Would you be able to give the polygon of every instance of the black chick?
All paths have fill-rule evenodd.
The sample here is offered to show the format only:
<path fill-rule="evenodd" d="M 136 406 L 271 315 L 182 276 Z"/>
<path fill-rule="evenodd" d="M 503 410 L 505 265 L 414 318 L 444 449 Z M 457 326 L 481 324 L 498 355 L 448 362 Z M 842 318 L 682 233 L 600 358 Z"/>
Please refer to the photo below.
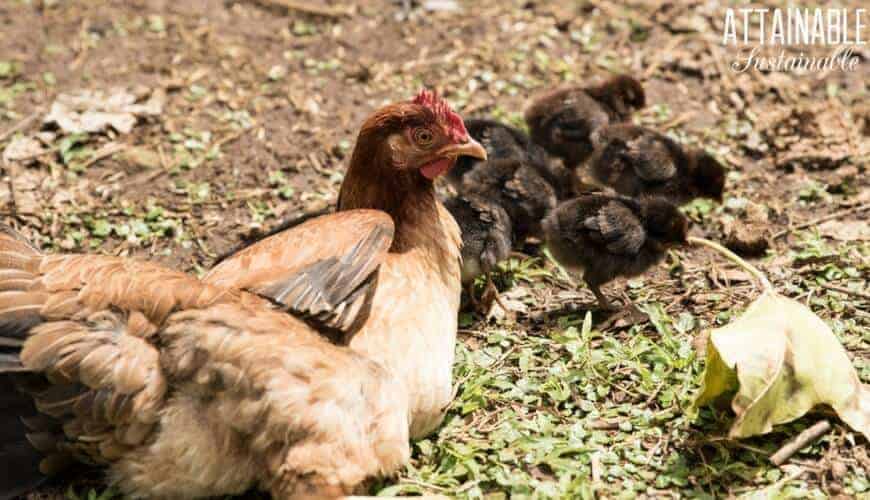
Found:
<path fill-rule="evenodd" d="M 650 197 L 637 200 L 618 195 L 599 193 L 588 193 L 560 204 L 543 222 L 544 238 L 551 253 L 557 261 L 572 273 L 580 273 L 604 310 L 615 309 L 599 288 L 618 276 L 634 276 L 642 273 L 663 258 L 667 248 L 687 242 L 688 221 L 673 204 L 662 198 Z"/>
<path fill-rule="evenodd" d="M 640 83 L 632 77 L 625 75 L 618 75 L 597 86 L 584 88 L 578 87 L 559 87 L 548 92 L 536 99 L 525 111 L 525 120 L 528 125 L 532 141 L 564 161 L 564 165 L 570 169 L 576 168 L 594 151 L 594 132 L 604 126 L 629 120 L 632 112 L 645 106 L 645 93 Z"/>
<path fill-rule="evenodd" d="M 475 194 L 492 201 L 502 207 L 510 217 L 515 241 L 520 243 L 530 236 L 540 236 L 540 221 L 557 205 L 557 196 L 554 188 L 529 162 L 511 158 L 491 160 L 476 166 L 464 176 L 459 191 L 465 194 Z"/>
<path fill-rule="evenodd" d="M 510 218 L 504 209 L 491 199 L 472 194 L 461 194 L 444 200 L 444 205 L 453 216 L 460 228 L 462 237 L 461 255 L 462 259 L 461 275 L 462 283 L 468 287 L 469 297 L 474 305 L 478 307 L 478 301 L 473 292 L 473 283 L 477 277 L 485 274 L 487 278 L 487 288 L 485 293 L 484 302 L 490 302 L 483 307 L 488 310 L 491 302 L 488 298 L 499 300 L 497 291 L 492 281 L 490 273 L 495 269 L 496 265 L 509 257 L 512 246 L 512 226 Z"/>
<path fill-rule="evenodd" d="M 556 191 L 560 200 L 577 193 L 572 170 L 565 168 L 561 160 L 550 156 L 543 148 L 533 143 L 527 134 L 519 129 L 491 119 L 477 118 L 466 120 L 465 124 L 470 136 L 482 144 L 487 151 L 489 160 L 504 159 L 515 159 L 527 163 L 539 173 Z M 460 157 L 453 168 L 446 174 L 448 181 L 460 190 L 464 175 L 485 162 L 471 157 Z"/>
<path fill-rule="evenodd" d="M 599 145 L 588 161 L 588 173 L 600 185 L 609 187 L 626 196 L 653 195 L 665 196 L 676 203 L 683 203 L 698 197 L 706 197 L 721 201 L 724 189 L 726 170 L 714 157 L 699 149 L 685 149 L 678 143 L 666 136 L 649 129 L 628 124 L 607 126 L 598 132 Z"/>

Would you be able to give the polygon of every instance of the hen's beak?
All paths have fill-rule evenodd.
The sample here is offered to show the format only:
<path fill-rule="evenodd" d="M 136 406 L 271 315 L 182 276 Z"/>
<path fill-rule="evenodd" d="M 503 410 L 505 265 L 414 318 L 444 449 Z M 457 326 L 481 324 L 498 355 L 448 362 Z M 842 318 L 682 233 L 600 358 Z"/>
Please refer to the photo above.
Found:
<path fill-rule="evenodd" d="M 469 137 L 467 142 L 459 144 L 452 144 L 442 149 L 440 156 L 452 158 L 457 158 L 461 156 L 467 156 L 486 161 L 487 157 L 487 153 L 484 147 L 478 142 L 472 138 Z"/>

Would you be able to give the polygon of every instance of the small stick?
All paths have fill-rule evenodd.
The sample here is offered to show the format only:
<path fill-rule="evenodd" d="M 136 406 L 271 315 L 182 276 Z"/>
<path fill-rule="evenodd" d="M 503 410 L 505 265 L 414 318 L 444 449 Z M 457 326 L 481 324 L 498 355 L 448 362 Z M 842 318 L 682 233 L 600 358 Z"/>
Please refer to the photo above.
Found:
<path fill-rule="evenodd" d="M 52 146 L 51 148 L 32 154 L 16 158 L 11 161 L 19 162 L 23 162 L 31 160 L 47 155 L 56 153 L 61 149 L 57 146 Z"/>
<path fill-rule="evenodd" d="M 32 121 L 38 117 L 41 113 L 40 111 L 36 111 L 22 120 L 18 123 L 6 131 L 0 134 L 0 143 L 6 139 L 17 132 L 27 127 Z"/>
<path fill-rule="evenodd" d="M 592 454 L 591 459 L 591 471 L 592 475 L 593 489 L 601 480 L 601 470 L 600 453 L 596 451 Z"/>
<path fill-rule="evenodd" d="M 656 72 L 663 62 L 663 57 L 660 56 L 656 58 L 650 66 L 644 72 L 642 78 L 644 79 L 648 79 Z M 685 40 L 681 37 L 673 37 L 667 44 L 661 52 L 658 53 L 665 54 L 672 51 Z"/>
<path fill-rule="evenodd" d="M 759 281 L 764 292 L 773 291 L 773 286 L 767 278 L 761 271 L 744 260 L 740 257 L 718 243 L 703 238 L 695 237 L 689 237 L 687 240 L 691 243 L 706 246 L 713 249 L 739 266 L 754 276 Z"/>
<path fill-rule="evenodd" d="M 668 130 L 676 127 L 690 120 L 696 114 L 692 111 L 689 111 L 661 125 L 662 129 Z"/>
<path fill-rule="evenodd" d="M 31 212 L 9 211 L 0 211 L 0 216 L 7 217 L 19 217 L 23 216 L 30 217 L 41 217 L 42 214 Z"/>
<path fill-rule="evenodd" d="M 823 283 L 819 285 L 823 288 L 843 293 L 848 295 L 865 299 L 870 301 L 870 293 L 863 292 L 842 287 L 834 285 Z"/>
<path fill-rule="evenodd" d="M 162 169 L 168 171 L 169 167 L 167 159 L 163 148 L 162 145 L 158 145 L 158 155 L 161 165 Z"/>
<path fill-rule="evenodd" d="M 664 381 L 659 384 L 658 385 L 655 389 L 648 397 L 645 402 L 645 405 L 649 406 L 657 397 L 663 388 L 665 384 L 665 382 Z"/>
<path fill-rule="evenodd" d="M 238 139 L 245 134 L 254 128 L 253 124 L 251 127 L 241 129 L 231 133 L 219 140 L 215 142 L 214 147 L 218 148 L 218 149 L 225 145 Z"/>
<path fill-rule="evenodd" d="M 80 168 L 84 169 L 103 159 L 104 159 L 126 149 L 126 145 L 120 144 L 108 144 L 97 151 L 86 161 L 82 164 Z"/>
<path fill-rule="evenodd" d="M 800 433 L 797 437 L 783 446 L 769 458 L 771 462 L 774 466 L 779 466 L 784 463 L 797 452 L 826 433 L 831 429 L 831 425 L 828 420 L 821 420 L 814 425 Z"/>
<path fill-rule="evenodd" d="M 346 7 L 325 7 L 292 0 L 256 0 L 260 3 L 272 6 L 282 7 L 288 10 L 293 10 L 308 14 L 331 18 L 350 17 L 350 10 Z"/>
<path fill-rule="evenodd" d="M 590 422 L 585 425 L 586 428 L 596 430 L 615 430 L 619 428 L 620 421 L 615 420 L 611 420 L 600 419 Z"/>
<path fill-rule="evenodd" d="M 8 179 L 7 183 L 10 196 L 10 206 L 13 217 L 18 215 L 18 214 L 14 180 L 17 168 L 14 164 L 7 163 L 2 154 L 0 154 L 0 165 L 7 175 Z"/>
<path fill-rule="evenodd" d="M 870 208 L 870 203 L 867 203 L 827 215 L 799 225 L 788 228 L 777 233 L 772 236 L 773 239 L 777 239 L 792 232 L 822 223 L 831 220 L 837 219 L 852 214 L 861 212 Z"/>

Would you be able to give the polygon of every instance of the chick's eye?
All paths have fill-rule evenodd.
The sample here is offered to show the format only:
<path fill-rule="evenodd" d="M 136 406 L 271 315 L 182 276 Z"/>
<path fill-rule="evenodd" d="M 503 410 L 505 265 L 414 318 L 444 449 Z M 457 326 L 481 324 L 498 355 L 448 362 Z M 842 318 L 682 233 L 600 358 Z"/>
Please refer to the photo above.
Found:
<path fill-rule="evenodd" d="M 424 128 L 417 128 L 413 133 L 413 139 L 416 144 L 423 146 L 427 146 L 432 143 L 434 138 L 433 134 L 430 129 Z"/>

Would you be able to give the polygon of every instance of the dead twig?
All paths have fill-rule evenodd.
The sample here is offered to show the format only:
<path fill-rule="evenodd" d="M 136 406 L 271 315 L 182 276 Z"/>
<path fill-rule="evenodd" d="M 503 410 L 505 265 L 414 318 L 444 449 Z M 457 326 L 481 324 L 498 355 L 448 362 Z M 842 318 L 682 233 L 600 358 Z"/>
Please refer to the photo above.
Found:
<path fill-rule="evenodd" d="M 280 7 L 290 11 L 296 11 L 312 15 L 326 17 L 335 19 L 338 18 L 351 16 L 351 10 L 347 7 L 330 7 L 291 0 L 255 0 L 256 2 L 272 7 Z"/>
<path fill-rule="evenodd" d="M 38 110 L 20 121 L 9 129 L 4 132 L 0 133 L 0 143 L 6 139 L 16 133 L 24 129 L 32 123 L 42 112 Z"/>
<path fill-rule="evenodd" d="M 36 159 L 46 155 L 53 154 L 57 153 L 60 149 L 57 145 L 50 148 L 33 154 L 25 156 L 15 158 L 14 162 L 24 162 Z"/>
<path fill-rule="evenodd" d="M 829 284 L 822 283 L 819 285 L 823 288 L 846 294 L 852 296 L 865 299 L 866 300 L 870 300 L 870 293 L 853 290 L 847 288 Z"/>
<path fill-rule="evenodd" d="M 777 233 L 772 236 L 774 240 L 798 230 L 803 229 L 825 222 L 861 212 L 870 208 L 870 203 L 866 203 L 825 216 L 794 226 L 788 228 Z"/>
<path fill-rule="evenodd" d="M 593 487 L 594 488 L 600 483 L 601 479 L 601 469 L 600 452 L 597 451 L 592 454 L 591 459 L 591 467 Z"/>
<path fill-rule="evenodd" d="M 684 113 L 677 117 L 673 119 L 662 124 L 661 127 L 666 130 L 679 126 L 693 118 L 696 113 L 692 111 Z"/>
<path fill-rule="evenodd" d="M 782 446 L 778 451 L 771 455 L 770 460 L 773 465 L 779 466 L 786 462 L 795 453 L 820 437 L 826 433 L 831 429 L 831 425 L 828 420 L 821 420 L 814 425 L 800 433 L 796 438 Z"/>
<path fill-rule="evenodd" d="M 587 429 L 598 430 L 614 430 L 619 429 L 620 422 L 617 420 L 613 420 L 599 419 L 588 423 L 584 425 Z"/>
<path fill-rule="evenodd" d="M 226 136 L 215 142 L 214 147 L 219 149 L 223 146 L 238 139 L 254 128 L 256 128 L 253 126 L 241 129 L 231 133 Z"/>
<path fill-rule="evenodd" d="M 659 55 L 644 72 L 642 78 L 645 80 L 650 78 L 659 68 L 664 61 L 664 55 Z M 667 54 L 671 52 L 685 40 L 681 37 L 672 37 L 667 43 L 663 50 L 655 53 L 659 54 Z"/>
<path fill-rule="evenodd" d="M 326 177 L 332 176 L 333 172 L 323 167 L 322 163 L 320 161 L 315 152 L 308 153 L 307 159 L 309 160 L 309 163 L 316 172 Z"/>
<path fill-rule="evenodd" d="M 43 214 L 36 213 L 32 212 L 8 211 L 0 211 L 0 216 L 5 217 L 42 217 Z"/>
<path fill-rule="evenodd" d="M 0 154 L 0 165 L 7 175 L 7 180 L 10 197 L 10 206 L 13 217 L 18 215 L 14 180 L 16 175 L 17 166 L 13 164 L 7 163 L 2 154 Z"/>
<path fill-rule="evenodd" d="M 84 169 L 103 159 L 111 156 L 126 149 L 126 145 L 114 143 L 110 143 L 98 150 L 86 161 L 82 164 L 80 168 Z"/>

